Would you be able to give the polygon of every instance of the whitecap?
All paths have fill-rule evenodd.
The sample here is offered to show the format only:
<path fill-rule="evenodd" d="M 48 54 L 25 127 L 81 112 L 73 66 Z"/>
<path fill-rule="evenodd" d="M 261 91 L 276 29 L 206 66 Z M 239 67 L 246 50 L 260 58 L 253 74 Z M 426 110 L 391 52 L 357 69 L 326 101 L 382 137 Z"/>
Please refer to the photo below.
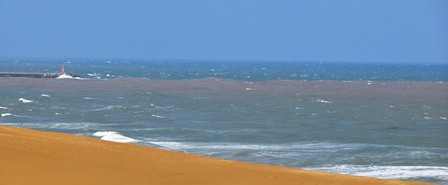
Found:
<path fill-rule="evenodd" d="M 112 142 L 126 143 L 136 142 L 140 141 L 129 137 L 124 136 L 116 132 L 110 131 L 101 131 L 93 134 L 95 136 L 100 137 L 101 140 L 114 141 Z"/>
<path fill-rule="evenodd" d="M 100 111 L 107 110 L 111 110 L 115 108 L 119 108 L 123 106 L 107 106 L 102 108 L 91 110 L 92 111 Z"/>
<path fill-rule="evenodd" d="M 21 98 L 17 101 L 22 101 L 24 103 L 32 103 L 33 101 L 32 100 L 28 100 L 24 98 Z"/>
<path fill-rule="evenodd" d="M 16 116 L 10 113 L 3 113 L 2 112 L 1 117 L 12 116 Z"/>
<path fill-rule="evenodd" d="M 153 117 L 160 118 L 165 118 L 163 116 L 159 116 L 159 115 L 152 114 Z"/>
<path fill-rule="evenodd" d="M 41 97 L 50 97 L 50 95 L 45 94 L 41 94 Z"/>
<path fill-rule="evenodd" d="M 0 109 L 8 109 L 10 108 L 0 106 Z"/>
<path fill-rule="evenodd" d="M 323 100 L 318 99 L 317 102 L 326 103 L 330 103 L 328 104 L 334 103 L 329 101 Z"/>
<path fill-rule="evenodd" d="M 89 72 L 88 76 L 95 77 L 96 79 L 100 79 L 101 77 L 101 75 L 97 73 L 92 73 L 94 74 L 90 73 Z"/>

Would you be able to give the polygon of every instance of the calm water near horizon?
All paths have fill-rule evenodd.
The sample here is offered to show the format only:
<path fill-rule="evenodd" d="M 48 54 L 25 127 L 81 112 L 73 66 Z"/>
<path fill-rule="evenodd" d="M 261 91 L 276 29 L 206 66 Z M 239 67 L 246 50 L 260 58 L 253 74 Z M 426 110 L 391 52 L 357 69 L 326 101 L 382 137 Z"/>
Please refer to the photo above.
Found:
<path fill-rule="evenodd" d="M 124 142 L 213 157 L 234 160 L 389 179 L 397 179 L 448 184 L 448 64 L 359 63 L 309 62 L 218 61 L 133 60 L 81 59 L 22 59 L 0 58 L 0 71 L 17 72 L 59 72 L 62 65 L 68 71 L 84 77 L 84 79 L 54 79 L 0 78 L 0 125 L 22 127 L 48 131 L 62 132 L 120 142 Z"/>

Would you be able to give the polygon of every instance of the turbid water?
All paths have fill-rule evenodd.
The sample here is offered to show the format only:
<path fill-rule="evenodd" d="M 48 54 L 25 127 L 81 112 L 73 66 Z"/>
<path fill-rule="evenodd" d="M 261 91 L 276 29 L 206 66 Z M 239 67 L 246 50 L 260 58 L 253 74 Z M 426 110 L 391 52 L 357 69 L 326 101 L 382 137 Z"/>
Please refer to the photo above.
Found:
<path fill-rule="evenodd" d="M 390 179 L 399 179 L 448 184 L 448 65 L 440 64 L 343 63 L 286 62 L 206 61 L 72 59 L 0 59 L 0 71 L 27 72 L 59 72 L 61 65 L 65 65 L 67 72 L 73 72 L 86 78 L 75 79 L 0 78 L 0 124 L 50 131 L 62 132 L 120 142 L 125 142 L 214 157 L 235 160 Z"/>

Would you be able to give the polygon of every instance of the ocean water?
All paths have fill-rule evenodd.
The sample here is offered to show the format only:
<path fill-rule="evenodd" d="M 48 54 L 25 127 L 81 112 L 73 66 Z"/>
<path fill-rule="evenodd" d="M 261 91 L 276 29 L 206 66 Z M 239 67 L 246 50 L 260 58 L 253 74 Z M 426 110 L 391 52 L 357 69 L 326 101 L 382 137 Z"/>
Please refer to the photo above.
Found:
<path fill-rule="evenodd" d="M 448 64 L 363 63 L 232 61 L 189 61 L 159 60 L 91 59 L 24 59 L 2 58 L 0 62 L 0 71 L 33 72 L 59 72 L 62 64 L 68 72 L 72 72 L 84 77 L 83 79 L 52 79 L 0 78 L 0 125 L 68 133 L 118 142 L 130 143 L 207 156 L 226 159 L 379 178 L 428 182 L 448 185 Z"/>

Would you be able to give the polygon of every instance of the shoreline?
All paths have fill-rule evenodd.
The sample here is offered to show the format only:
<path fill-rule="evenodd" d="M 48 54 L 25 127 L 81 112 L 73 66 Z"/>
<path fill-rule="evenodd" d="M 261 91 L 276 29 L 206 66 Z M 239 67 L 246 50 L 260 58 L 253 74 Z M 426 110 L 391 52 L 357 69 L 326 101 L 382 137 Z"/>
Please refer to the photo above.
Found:
<path fill-rule="evenodd" d="M 229 184 L 344 184 L 424 184 L 426 183 L 392 180 L 388 180 L 337 174 L 267 165 L 226 160 L 194 155 L 137 145 L 112 142 L 91 138 L 61 133 L 39 131 L 23 128 L 18 128 L 0 125 L 0 184 L 4 185 L 13 184 L 105 184 Z"/>

